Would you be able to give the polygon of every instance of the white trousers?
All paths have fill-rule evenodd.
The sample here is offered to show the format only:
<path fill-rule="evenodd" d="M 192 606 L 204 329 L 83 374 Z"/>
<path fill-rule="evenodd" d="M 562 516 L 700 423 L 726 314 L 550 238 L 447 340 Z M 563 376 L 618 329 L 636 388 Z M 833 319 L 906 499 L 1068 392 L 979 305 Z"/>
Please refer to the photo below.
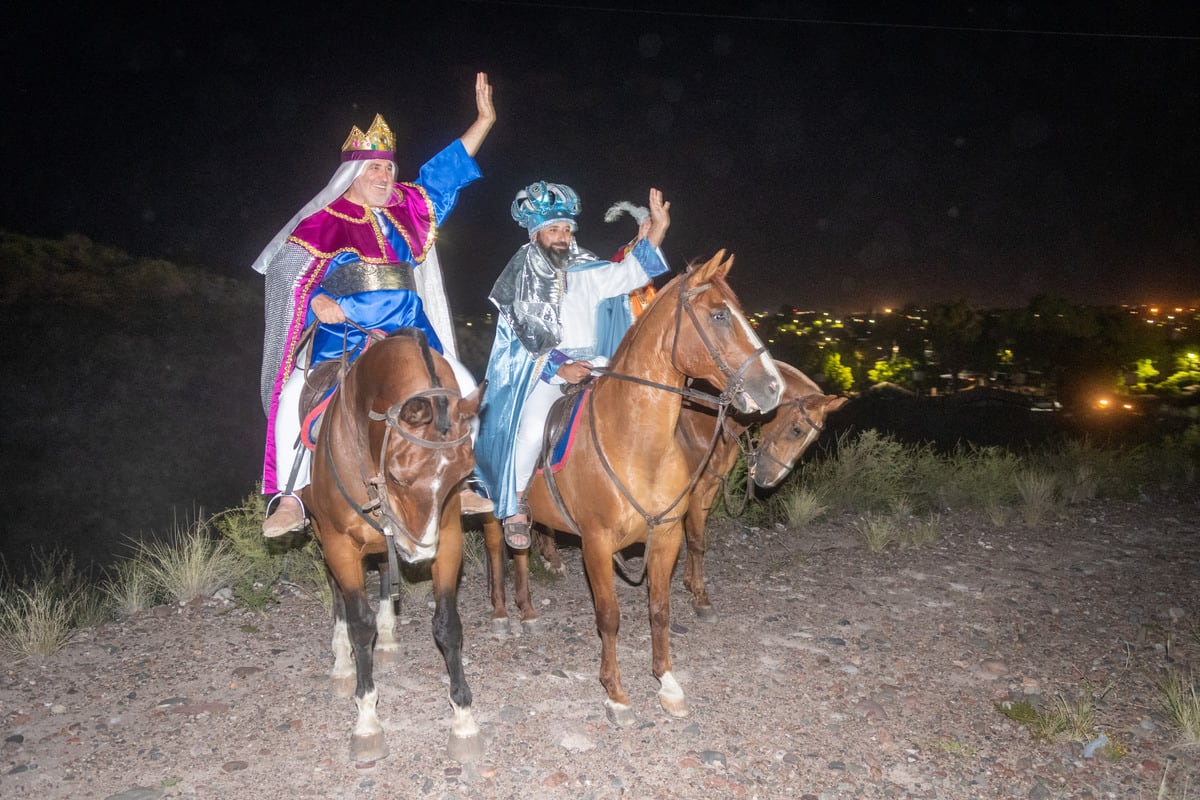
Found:
<path fill-rule="evenodd" d="M 514 474 L 516 491 L 522 493 L 526 490 L 541 452 L 546 420 L 554 403 L 563 396 L 562 384 L 552 384 L 539 380 L 530 394 L 525 400 L 517 433 L 514 451 Z"/>
<path fill-rule="evenodd" d="M 293 493 L 308 485 L 311 479 L 311 453 L 299 441 L 301 422 L 299 415 L 299 406 L 305 378 L 303 370 L 298 368 L 289 376 L 280 393 L 275 429 L 276 466 L 280 491 L 287 494 L 290 477 L 294 468 L 297 474 L 289 489 Z M 449 356 L 445 356 L 455 375 L 462 396 L 468 395 L 478 387 L 476 380 L 461 362 Z M 478 417 L 472 420 L 472 442 L 478 431 Z M 305 353 L 296 362 L 302 364 Z"/>

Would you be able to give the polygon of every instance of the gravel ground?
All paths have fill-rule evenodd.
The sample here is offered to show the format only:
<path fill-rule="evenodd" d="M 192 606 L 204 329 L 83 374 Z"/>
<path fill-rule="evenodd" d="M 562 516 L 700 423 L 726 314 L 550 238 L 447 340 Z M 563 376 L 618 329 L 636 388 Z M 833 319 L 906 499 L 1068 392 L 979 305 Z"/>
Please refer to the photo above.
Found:
<path fill-rule="evenodd" d="M 1200 667 L 1200 542 L 1196 505 L 1106 503 L 1033 528 L 943 515 L 944 536 L 935 544 L 870 552 L 849 517 L 798 529 L 760 529 L 713 521 L 708 569 L 717 623 L 697 623 L 676 570 L 672 654 L 692 711 L 688 719 L 667 718 L 655 699 L 644 588 L 618 584 L 624 618 L 618 655 L 639 723 L 617 730 L 605 718 L 591 605 L 577 549 L 564 548 L 568 577 L 534 583 L 545 627 L 534 635 L 513 634 L 492 636 L 482 564 L 467 565 L 460 604 L 465 626 L 467 670 L 486 747 L 482 760 L 462 765 L 446 758 L 450 719 L 443 665 L 430 636 L 428 598 L 415 587 L 400 614 L 401 666 L 377 671 L 389 757 L 359 766 L 347 759 L 353 702 L 331 696 L 328 615 L 317 603 L 289 594 L 262 615 L 215 600 L 165 607 L 85 632 L 49 661 L 5 666 L 0 680 L 1 798 L 557 798 L 1126 798 L 1174 800 L 1200 797 L 1200 751 L 1182 748 L 1161 709 L 1156 688 L 1168 670 Z M 1026 699 L 1043 708 L 1091 687 L 1098 727 L 1117 745 L 1088 758 L 1082 741 L 1041 742 L 996 710 L 997 703 Z"/>

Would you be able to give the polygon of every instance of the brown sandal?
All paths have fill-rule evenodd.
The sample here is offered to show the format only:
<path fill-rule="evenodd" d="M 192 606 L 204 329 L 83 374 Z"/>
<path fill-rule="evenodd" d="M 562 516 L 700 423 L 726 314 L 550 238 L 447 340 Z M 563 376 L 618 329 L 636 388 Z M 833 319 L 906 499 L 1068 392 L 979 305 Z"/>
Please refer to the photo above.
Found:
<path fill-rule="evenodd" d="M 523 498 L 518 501 L 517 513 L 505 520 L 502 525 L 502 529 L 505 541 L 511 549 L 522 550 L 528 549 L 532 544 L 530 508 Z M 523 517 L 523 520 L 518 520 L 517 517 Z"/>

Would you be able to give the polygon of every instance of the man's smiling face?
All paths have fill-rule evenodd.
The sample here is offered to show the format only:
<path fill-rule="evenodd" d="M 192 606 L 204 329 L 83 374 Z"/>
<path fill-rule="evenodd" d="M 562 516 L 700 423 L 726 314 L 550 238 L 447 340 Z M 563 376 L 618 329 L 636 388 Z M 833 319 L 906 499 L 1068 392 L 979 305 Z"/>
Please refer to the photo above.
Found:
<path fill-rule="evenodd" d="M 375 207 L 384 205 L 390 197 L 395 181 L 395 167 L 392 161 L 377 159 L 367 160 L 361 173 L 354 180 L 346 193 L 347 199 L 365 205 Z"/>

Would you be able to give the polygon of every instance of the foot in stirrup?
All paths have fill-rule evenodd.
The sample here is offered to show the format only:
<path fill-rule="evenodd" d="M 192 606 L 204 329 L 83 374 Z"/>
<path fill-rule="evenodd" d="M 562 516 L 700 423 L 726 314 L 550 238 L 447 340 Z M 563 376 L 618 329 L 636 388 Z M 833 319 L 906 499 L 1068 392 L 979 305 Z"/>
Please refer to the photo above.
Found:
<path fill-rule="evenodd" d="M 278 537 L 291 532 L 301 530 L 307 522 L 303 506 L 299 499 L 294 495 L 280 495 L 273 499 L 278 502 L 275 508 L 264 521 L 262 529 L 264 537 L 273 538 Z"/>
<path fill-rule="evenodd" d="M 460 491 L 461 505 L 461 513 L 466 514 L 476 514 L 491 513 L 494 509 L 494 505 L 491 499 L 476 492 L 472 487 L 473 481 L 469 480 L 463 484 Z"/>
<path fill-rule="evenodd" d="M 532 543 L 530 513 L 528 505 L 523 498 L 519 498 L 517 514 L 508 517 L 503 521 L 502 528 L 504 539 L 510 548 L 520 550 L 528 549 Z"/>

